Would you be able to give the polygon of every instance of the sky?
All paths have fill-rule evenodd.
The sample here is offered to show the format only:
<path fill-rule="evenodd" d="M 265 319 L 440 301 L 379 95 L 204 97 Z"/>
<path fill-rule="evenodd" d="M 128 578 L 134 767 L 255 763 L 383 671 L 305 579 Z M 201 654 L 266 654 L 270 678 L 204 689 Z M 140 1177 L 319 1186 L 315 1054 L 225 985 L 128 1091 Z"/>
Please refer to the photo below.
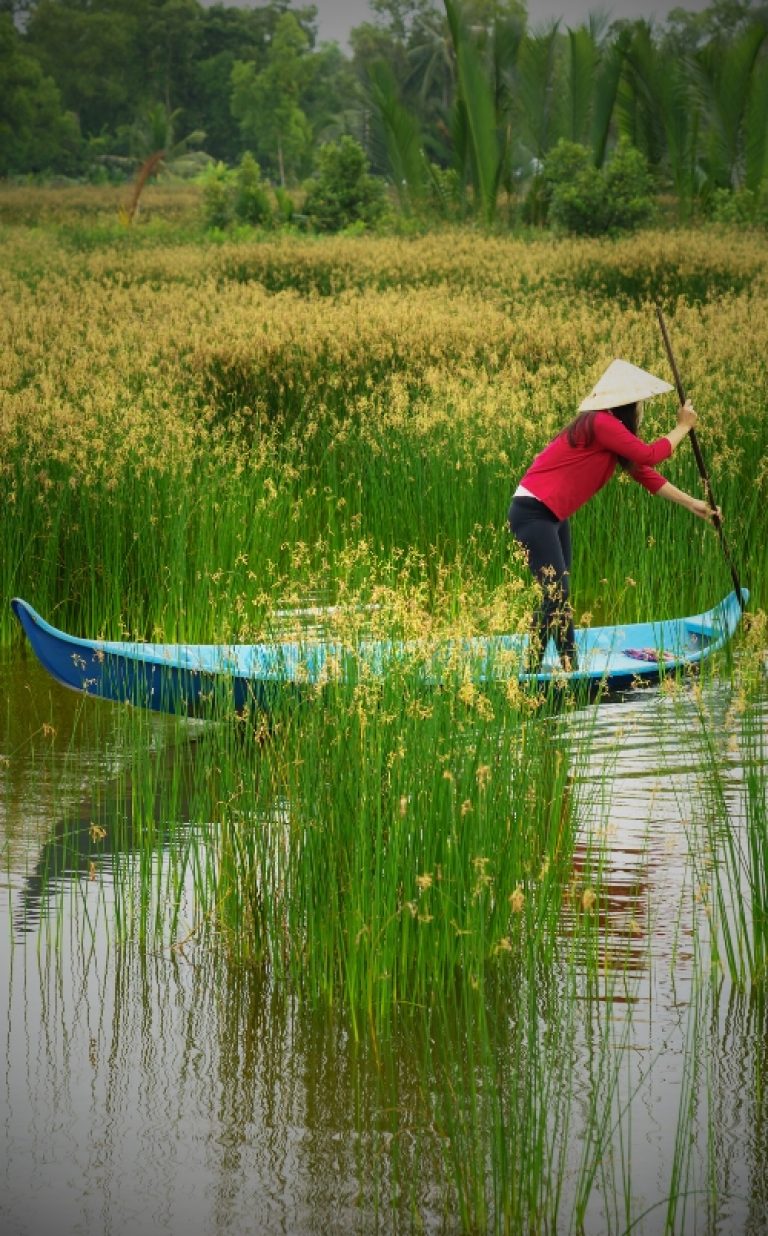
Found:
<path fill-rule="evenodd" d="M 680 7 L 690 11 L 699 11 L 708 6 L 709 0 L 527 0 L 529 25 L 559 17 L 563 19 L 564 24 L 579 24 L 590 12 L 601 10 L 614 19 L 625 18 L 653 17 L 661 22 L 672 8 Z M 318 31 L 321 40 L 335 40 L 345 47 L 350 28 L 373 18 L 367 0 L 309 0 L 315 3 L 318 11 Z"/>

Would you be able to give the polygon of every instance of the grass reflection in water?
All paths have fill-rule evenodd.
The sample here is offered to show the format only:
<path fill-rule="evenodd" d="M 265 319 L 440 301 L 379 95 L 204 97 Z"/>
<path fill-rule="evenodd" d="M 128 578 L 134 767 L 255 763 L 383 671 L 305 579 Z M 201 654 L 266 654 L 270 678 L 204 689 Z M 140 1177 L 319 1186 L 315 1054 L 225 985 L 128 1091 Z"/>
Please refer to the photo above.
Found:
<path fill-rule="evenodd" d="M 582 714 L 515 717 L 485 725 L 464 699 L 441 697 L 430 716 L 394 721 L 386 699 L 333 699 L 334 712 L 280 717 L 268 741 L 224 723 L 196 731 L 116 708 L 99 740 L 115 753 L 112 779 L 77 746 L 91 722 L 89 709 L 75 710 L 64 763 L 53 764 L 41 734 L 2 801 L 17 812 L 47 770 L 51 784 L 87 787 L 22 867 L 16 849 L 9 870 L 16 943 L 3 955 L 9 968 L 7 1163 L 33 1138 L 32 1162 L 109 1159 L 141 1181 L 145 1220 L 175 1232 L 188 1206 L 207 1216 L 205 1231 L 227 1223 L 243 1230 L 628 1231 L 685 1231 L 699 1221 L 757 1234 L 766 1206 L 765 1005 L 745 968 L 730 974 L 710 965 L 715 938 L 699 885 L 712 833 L 696 822 L 696 806 L 718 763 L 715 747 L 694 740 L 696 720 L 741 697 L 705 683 L 700 692 L 655 693 Z M 756 690 L 731 717 L 745 743 L 744 775 L 729 791 L 731 835 L 759 815 L 761 700 Z M 0 1214 L 43 1213 L 45 1187 L 30 1207 L 27 1168 L 13 1175 Z M 93 1188 L 119 1221 L 132 1207 L 124 1190 L 97 1172 Z M 92 1205 L 71 1182 L 64 1191 L 64 1208 Z M 162 1203 L 161 1178 L 173 1162 L 180 1180 Z M 66 1149 L 52 1131 L 60 1118 L 72 1133 Z M 755 828 L 743 833 L 744 855 L 760 841 Z M 723 754 L 733 783 L 733 752 L 726 740 Z M 720 871 L 723 902 L 731 867 Z"/>

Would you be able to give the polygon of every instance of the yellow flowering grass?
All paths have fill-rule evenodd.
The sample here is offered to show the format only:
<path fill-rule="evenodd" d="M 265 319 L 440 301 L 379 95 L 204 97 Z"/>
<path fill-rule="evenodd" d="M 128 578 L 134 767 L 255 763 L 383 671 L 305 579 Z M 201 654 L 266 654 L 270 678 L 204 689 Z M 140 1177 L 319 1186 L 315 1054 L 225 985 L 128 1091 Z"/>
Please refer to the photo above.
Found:
<path fill-rule="evenodd" d="M 437 608 L 440 572 L 453 571 L 453 593 L 472 592 L 486 611 L 506 602 L 511 578 L 525 579 L 511 552 L 504 524 L 510 495 L 529 460 L 568 419 L 604 364 L 617 355 L 669 376 L 649 293 L 663 295 L 683 374 L 701 415 L 699 435 L 746 582 L 761 595 L 764 557 L 750 548 L 765 542 L 765 359 L 768 349 L 763 238 L 698 232 L 650 233 L 625 241 L 524 241 L 460 231 L 414 239 L 287 237 L 229 244 L 121 242 L 120 236 L 78 249 L 61 228 L 12 226 L 2 232 L 0 387 L 0 486 L 8 518 L 3 531 L 3 595 L 19 591 L 44 608 L 106 630 L 175 631 L 199 639 L 257 627 L 265 612 L 289 598 L 370 601 L 374 587 L 428 588 L 424 611 Z M 712 533 L 666 503 L 654 503 L 620 477 L 574 521 L 576 606 L 598 617 L 710 603 L 728 582 Z M 693 461 L 685 447 L 665 469 L 671 480 L 699 493 Z M 674 398 L 652 403 L 643 434 L 663 432 L 674 419 Z M 509 626 L 522 619 L 513 606 Z"/>
<path fill-rule="evenodd" d="M 414 239 L 297 237 L 191 244 L 182 232 L 122 231 L 108 218 L 75 220 L 75 194 L 35 226 L 7 226 L 0 236 L 0 497 L 5 505 L 0 538 L 3 598 L 19 592 L 59 624 L 91 634 L 244 641 L 280 633 L 332 637 L 346 652 L 365 637 L 418 641 L 423 659 L 449 640 L 525 628 L 532 600 L 525 567 L 504 529 L 509 498 L 527 462 L 573 414 L 583 394 L 614 355 L 666 374 L 666 364 L 649 295 L 662 294 L 686 382 L 701 414 L 700 436 L 745 581 L 766 604 L 765 241 L 757 236 L 653 232 L 621 242 L 522 241 L 464 231 Z M 155 759 L 155 724 L 138 710 L 115 710 L 119 749 L 134 752 L 107 813 L 88 819 L 86 879 L 98 879 L 105 840 L 111 848 L 119 933 L 160 944 L 155 899 L 162 900 L 174 924 L 175 952 L 208 946 L 269 976 L 271 985 L 348 1010 L 350 1037 L 369 1037 L 378 1054 L 406 1015 L 436 1062 L 436 1125 L 481 1216 L 490 1172 L 508 1213 L 542 1216 L 550 1187 L 559 1199 L 568 1147 L 585 1145 L 579 1196 L 586 1200 L 610 1149 L 600 1113 L 627 1052 L 608 1032 L 596 1040 L 596 1100 L 577 1129 L 570 1111 L 577 1008 L 623 975 L 625 958 L 599 949 L 610 905 L 598 853 L 574 862 L 574 841 L 592 780 L 585 776 L 597 710 L 581 710 L 567 726 L 512 687 L 484 688 L 457 655 L 443 690 L 424 682 L 417 656 L 386 675 L 344 679 L 333 664 L 307 704 L 280 699 L 268 724 L 209 726 L 168 763 Z M 731 585 L 712 531 L 619 478 L 574 520 L 576 610 L 618 620 L 709 605 Z M 740 716 L 730 722 L 756 767 L 750 794 L 757 911 L 765 909 L 764 743 Z M 650 404 L 644 434 L 663 432 L 674 419 L 673 397 Z M 685 488 L 699 488 L 687 447 L 664 470 Z M 763 622 L 752 626 L 755 692 L 762 690 Z M 188 881 L 194 883 L 194 923 L 181 920 Z M 755 971 L 764 972 L 763 940 L 754 946 Z M 93 801 L 105 803 L 101 760 Z M 65 847 L 59 870 L 75 869 Z"/>

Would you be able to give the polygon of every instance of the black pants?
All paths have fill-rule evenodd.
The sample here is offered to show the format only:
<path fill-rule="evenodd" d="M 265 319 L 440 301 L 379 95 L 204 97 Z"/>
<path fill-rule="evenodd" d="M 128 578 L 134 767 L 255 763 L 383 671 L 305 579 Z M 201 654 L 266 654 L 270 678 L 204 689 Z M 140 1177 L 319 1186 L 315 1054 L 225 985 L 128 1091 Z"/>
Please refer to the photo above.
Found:
<path fill-rule="evenodd" d="M 571 563 L 571 540 L 568 520 L 560 520 L 545 504 L 534 498 L 519 496 L 513 498 L 508 517 L 509 526 L 516 539 L 526 550 L 529 566 L 541 588 L 541 602 L 536 614 L 530 663 L 532 669 L 541 663 L 550 635 L 554 640 L 560 655 L 568 657 L 575 668 L 576 654 L 573 615 L 569 600 L 569 586 Z"/>

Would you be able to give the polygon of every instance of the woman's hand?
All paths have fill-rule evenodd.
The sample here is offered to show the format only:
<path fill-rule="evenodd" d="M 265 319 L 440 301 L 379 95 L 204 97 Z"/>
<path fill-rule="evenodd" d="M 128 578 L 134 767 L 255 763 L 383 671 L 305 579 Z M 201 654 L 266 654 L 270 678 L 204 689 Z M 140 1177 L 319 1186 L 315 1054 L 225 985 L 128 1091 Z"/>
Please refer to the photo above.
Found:
<path fill-rule="evenodd" d="M 716 519 L 722 523 L 722 514 L 719 507 L 712 508 L 707 501 L 695 497 L 681 490 L 666 480 L 657 492 L 657 495 L 680 505 L 691 511 L 695 515 L 709 523 L 713 523 Z"/>
<path fill-rule="evenodd" d="M 677 421 L 678 425 L 688 431 L 694 428 L 698 420 L 698 416 L 689 399 L 686 402 L 678 408 L 677 417 Z"/>
<path fill-rule="evenodd" d="M 674 451 L 696 425 L 698 416 L 690 401 L 686 399 L 686 402 L 678 407 L 677 414 L 677 423 L 674 429 L 665 435 Z"/>
<path fill-rule="evenodd" d="M 713 509 L 708 502 L 698 499 L 692 499 L 690 509 L 694 515 L 712 524 L 716 518 L 719 523 L 722 523 L 722 513 L 719 507 Z"/>

